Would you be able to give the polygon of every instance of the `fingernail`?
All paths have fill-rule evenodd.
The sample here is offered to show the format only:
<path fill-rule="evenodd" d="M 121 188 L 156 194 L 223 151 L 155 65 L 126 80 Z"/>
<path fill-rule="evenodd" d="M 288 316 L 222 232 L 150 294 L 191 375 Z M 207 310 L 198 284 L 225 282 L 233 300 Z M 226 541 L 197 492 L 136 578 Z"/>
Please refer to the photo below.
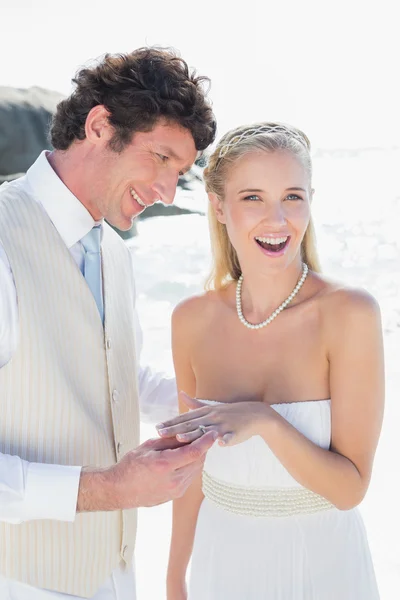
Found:
<path fill-rule="evenodd" d="M 222 445 L 226 445 L 226 444 L 225 440 L 221 439 L 220 439 L 218 443 L 220 444 L 218 445 L 224 446 Z"/>
<path fill-rule="evenodd" d="M 158 430 L 159 429 L 164 427 L 164 423 L 160 423 L 155 426 Z"/>
<path fill-rule="evenodd" d="M 185 440 L 186 438 L 186 434 L 177 434 L 176 437 L 179 440 Z"/>
<path fill-rule="evenodd" d="M 165 435 L 163 434 L 167 433 L 167 429 L 158 429 L 158 433 L 161 435 Z"/>

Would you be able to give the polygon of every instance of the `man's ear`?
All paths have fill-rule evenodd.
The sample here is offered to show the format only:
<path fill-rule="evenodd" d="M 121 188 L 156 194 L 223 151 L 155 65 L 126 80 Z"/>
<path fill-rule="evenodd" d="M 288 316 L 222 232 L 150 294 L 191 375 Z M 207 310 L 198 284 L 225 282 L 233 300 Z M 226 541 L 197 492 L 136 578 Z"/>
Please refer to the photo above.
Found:
<path fill-rule="evenodd" d="M 220 223 L 225 224 L 226 224 L 225 216 L 224 211 L 224 204 L 222 200 L 215 194 L 213 193 L 209 193 L 208 196 L 210 202 L 214 210 L 217 219 Z"/>
<path fill-rule="evenodd" d="M 105 137 L 109 139 L 112 133 L 110 124 L 108 120 L 109 112 L 103 105 L 97 105 L 88 112 L 85 124 L 85 130 L 86 138 L 93 143 L 98 143 L 98 141 Z"/>

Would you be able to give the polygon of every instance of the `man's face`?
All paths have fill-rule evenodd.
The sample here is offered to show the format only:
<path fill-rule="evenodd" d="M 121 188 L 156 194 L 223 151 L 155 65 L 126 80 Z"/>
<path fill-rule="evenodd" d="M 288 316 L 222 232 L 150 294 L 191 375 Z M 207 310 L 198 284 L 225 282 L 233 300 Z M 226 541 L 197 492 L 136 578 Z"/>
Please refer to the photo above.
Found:
<path fill-rule="evenodd" d="M 190 168 L 196 159 L 197 153 L 194 141 L 190 131 L 176 124 L 159 121 L 151 132 L 136 132 L 131 142 L 122 152 L 115 152 L 108 146 L 113 132 L 111 128 L 109 136 L 95 154 L 96 171 L 91 192 L 91 212 L 95 219 L 103 217 L 114 226 L 121 230 L 128 230 L 132 225 L 133 219 L 149 206 L 159 201 L 170 205 L 174 200 L 178 178 Z"/>

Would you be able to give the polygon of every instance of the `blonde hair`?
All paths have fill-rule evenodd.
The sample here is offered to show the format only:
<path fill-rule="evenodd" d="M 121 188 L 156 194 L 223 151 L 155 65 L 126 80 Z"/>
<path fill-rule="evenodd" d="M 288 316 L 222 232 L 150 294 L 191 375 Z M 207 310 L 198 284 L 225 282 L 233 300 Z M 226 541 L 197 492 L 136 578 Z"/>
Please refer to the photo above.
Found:
<path fill-rule="evenodd" d="M 309 174 L 311 187 L 312 166 L 310 152 L 311 146 L 308 138 L 303 132 L 292 126 L 281 123 L 264 122 L 240 127 L 230 131 L 222 137 L 216 148 L 209 158 L 208 164 L 203 174 L 206 189 L 207 193 L 214 193 L 219 199 L 224 200 L 225 184 L 230 168 L 245 154 L 256 151 L 288 151 L 299 157 Z M 230 241 L 225 225 L 219 222 L 210 202 L 208 214 L 213 262 L 212 271 L 206 282 L 206 289 L 221 289 L 225 287 L 232 281 L 238 280 L 241 273 L 239 261 L 235 250 Z M 317 253 L 314 228 L 311 218 L 301 244 L 302 259 L 312 271 L 320 272 L 320 265 Z"/>

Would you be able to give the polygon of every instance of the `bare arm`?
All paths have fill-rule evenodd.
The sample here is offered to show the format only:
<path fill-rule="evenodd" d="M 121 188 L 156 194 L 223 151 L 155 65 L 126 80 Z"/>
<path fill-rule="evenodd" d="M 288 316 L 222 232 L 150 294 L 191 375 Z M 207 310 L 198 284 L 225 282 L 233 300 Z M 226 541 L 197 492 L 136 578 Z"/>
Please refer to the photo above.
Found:
<path fill-rule="evenodd" d="M 186 591 L 185 577 L 193 546 L 196 524 L 200 507 L 203 499 L 201 473 L 199 473 L 182 497 L 174 500 L 173 505 L 172 533 L 167 576 L 167 600 L 183 600 L 187 598 Z M 190 360 L 190 343 L 191 339 L 190 326 L 182 316 L 178 307 L 173 314 L 172 323 L 172 345 L 174 364 L 178 388 L 187 390 L 190 394 L 194 395 L 196 391 L 196 383 Z M 188 408 L 184 403 L 180 402 L 180 413 L 186 412 Z"/>
<path fill-rule="evenodd" d="M 329 363 L 332 419 L 332 437 L 330 450 L 324 450 L 309 440 L 266 404 L 254 402 L 247 402 L 200 408 L 192 401 L 191 407 L 198 409 L 191 413 L 192 431 L 196 432 L 200 424 L 215 428 L 224 443 L 235 444 L 256 434 L 262 436 L 280 461 L 294 478 L 305 487 L 325 497 L 337 507 L 344 510 L 352 508 L 361 502 L 369 485 L 374 457 L 382 424 L 384 401 L 384 371 L 382 334 L 379 309 L 375 301 L 368 295 L 362 292 L 340 291 L 326 312 L 325 333 Z M 179 424 L 170 429 L 166 423 L 167 435 L 183 433 L 184 429 Z M 193 439 L 198 434 L 194 433 L 181 439 Z"/>
<path fill-rule="evenodd" d="M 351 509 L 362 501 L 369 485 L 374 457 L 382 424 L 384 401 L 384 371 L 382 335 L 379 308 L 373 299 L 362 293 L 352 293 L 351 297 L 345 297 L 333 307 L 337 313 L 326 321 L 326 335 L 330 368 L 331 411 L 332 415 L 332 435 L 330 451 L 324 450 L 311 442 L 281 418 L 271 427 L 265 426 L 263 435 L 279 459 L 296 480 L 306 487 L 325 497 L 341 510 Z"/>
<path fill-rule="evenodd" d="M 202 487 L 202 478 L 200 474 L 191 484 L 183 497 L 173 501 L 173 511 L 172 532 L 167 575 L 167 600 L 186 600 L 186 574 L 193 547 L 195 531 L 198 515 L 203 498 Z"/>

